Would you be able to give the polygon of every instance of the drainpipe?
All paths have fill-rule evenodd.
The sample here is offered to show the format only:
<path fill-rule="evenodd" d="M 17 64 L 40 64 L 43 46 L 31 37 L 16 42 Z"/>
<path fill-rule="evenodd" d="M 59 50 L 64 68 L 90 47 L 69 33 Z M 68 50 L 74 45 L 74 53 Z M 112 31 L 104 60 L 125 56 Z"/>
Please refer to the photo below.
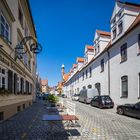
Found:
<path fill-rule="evenodd" d="M 110 53 L 108 49 L 107 48 L 108 60 L 108 93 L 110 97 Z"/>

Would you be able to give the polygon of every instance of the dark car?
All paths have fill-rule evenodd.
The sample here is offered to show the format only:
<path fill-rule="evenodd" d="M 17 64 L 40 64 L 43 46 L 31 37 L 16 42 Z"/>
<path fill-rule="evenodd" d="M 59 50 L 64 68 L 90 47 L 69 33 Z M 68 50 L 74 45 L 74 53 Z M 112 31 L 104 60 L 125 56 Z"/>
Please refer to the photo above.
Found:
<path fill-rule="evenodd" d="M 62 98 L 66 98 L 68 97 L 64 94 L 62 94 L 61 96 Z"/>
<path fill-rule="evenodd" d="M 139 102 L 135 104 L 126 104 L 117 106 L 117 113 L 121 115 L 124 115 L 122 114 L 126 115 L 138 118 L 140 119 L 140 102 Z"/>
<path fill-rule="evenodd" d="M 95 96 L 92 100 L 90 104 L 92 105 L 90 106 L 93 106 L 101 108 L 113 108 L 114 107 L 114 103 L 110 97 L 111 96 L 105 95 L 97 95 L 99 96 Z"/>

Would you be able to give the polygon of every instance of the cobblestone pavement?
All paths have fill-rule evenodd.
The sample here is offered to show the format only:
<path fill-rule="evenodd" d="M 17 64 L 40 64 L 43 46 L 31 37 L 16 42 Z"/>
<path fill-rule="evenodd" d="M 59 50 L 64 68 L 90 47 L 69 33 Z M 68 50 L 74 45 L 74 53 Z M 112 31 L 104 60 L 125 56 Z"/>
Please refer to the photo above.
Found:
<path fill-rule="evenodd" d="M 65 128 L 61 121 L 59 124 L 59 127 L 50 127 L 53 125 L 46 122 L 42 121 L 42 115 L 48 113 L 45 106 L 43 101 L 37 101 L 37 102 L 33 104 L 34 105 L 30 107 L 19 113 L 13 117 L 4 122 L 0 123 L 0 140 L 69 140 L 122 140 L 140 140 L 140 120 L 116 114 L 114 110 L 109 110 L 107 109 L 103 110 L 96 108 L 90 106 L 82 103 L 76 102 L 76 112 L 79 119 L 80 127 L 74 127 L 69 129 Z M 53 132 L 52 136 L 51 132 Z"/>

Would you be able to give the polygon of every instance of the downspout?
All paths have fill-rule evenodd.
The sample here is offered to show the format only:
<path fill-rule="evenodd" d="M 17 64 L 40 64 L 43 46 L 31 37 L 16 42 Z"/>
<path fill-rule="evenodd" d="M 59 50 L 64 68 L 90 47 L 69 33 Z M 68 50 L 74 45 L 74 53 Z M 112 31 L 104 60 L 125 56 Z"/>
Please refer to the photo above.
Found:
<path fill-rule="evenodd" d="M 108 93 L 110 97 L 110 53 L 108 49 L 107 48 L 108 60 Z"/>

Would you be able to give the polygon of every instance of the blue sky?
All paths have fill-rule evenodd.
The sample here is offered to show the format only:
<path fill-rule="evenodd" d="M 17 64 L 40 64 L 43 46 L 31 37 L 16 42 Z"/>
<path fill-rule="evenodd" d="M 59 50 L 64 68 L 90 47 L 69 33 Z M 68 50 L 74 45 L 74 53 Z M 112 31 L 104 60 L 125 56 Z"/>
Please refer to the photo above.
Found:
<path fill-rule="evenodd" d="M 67 73 L 75 62 L 76 64 L 76 57 L 84 57 L 84 49 L 86 44 L 92 45 L 95 32 L 96 29 L 104 30 L 106 31 L 110 31 L 110 26 L 109 22 L 114 8 L 115 0 L 30 0 L 30 3 L 33 17 L 36 28 L 38 38 L 38 42 L 43 46 L 43 50 L 37 57 L 37 61 L 38 68 L 37 68 L 42 79 L 48 79 L 50 87 L 56 85 L 58 81 L 62 80 L 61 73 L 61 65 L 64 64 L 65 66 L 65 70 Z M 126 0 L 130 2 L 140 3 L 140 0 Z"/>

